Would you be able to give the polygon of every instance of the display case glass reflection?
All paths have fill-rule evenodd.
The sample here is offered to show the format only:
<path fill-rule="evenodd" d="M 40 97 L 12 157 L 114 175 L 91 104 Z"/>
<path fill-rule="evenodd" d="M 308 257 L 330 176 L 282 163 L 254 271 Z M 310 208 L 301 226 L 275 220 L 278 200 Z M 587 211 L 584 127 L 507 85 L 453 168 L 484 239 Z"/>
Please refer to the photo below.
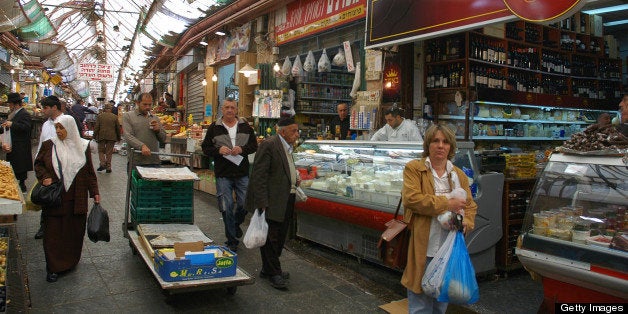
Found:
<path fill-rule="evenodd" d="M 574 156 L 559 154 L 554 154 L 537 181 L 524 222 L 522 248 L 624 272 L 628 272 L 628 232 L 628 216 L 626 212 L 628 205 L 628 166 L 621 157 L 587 156 Z"/>

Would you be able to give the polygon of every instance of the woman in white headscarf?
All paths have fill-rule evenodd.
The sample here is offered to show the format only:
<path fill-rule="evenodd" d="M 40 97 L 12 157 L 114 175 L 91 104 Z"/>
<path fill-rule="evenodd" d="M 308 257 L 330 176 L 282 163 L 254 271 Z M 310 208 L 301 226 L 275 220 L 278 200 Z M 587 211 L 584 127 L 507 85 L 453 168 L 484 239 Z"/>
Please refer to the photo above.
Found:
<path fill-rule="evenodd" d="M 95 203 L 99 203 L 100 199 L 96 175 L 93 167 L 89 145 L 89 141 L 81 138 L 74 120 L 70 115 L 60 115 L 54 121 L 57 136 L 42 143 L 34 163 L 36 177 L 42 185 L 47 186 L 63 177 L 64 189 L 61 207 L 44 207 L 43 212 L 45 217 L 43 226 L 44 234 L 43 246 L 46 260 L 47 274 L 46 280 L 50 282 L 56 282 L 59 274 L 73 269 L 80 260 L 85 232 L 88 207 L 88 195 L 93 198 Z"/>

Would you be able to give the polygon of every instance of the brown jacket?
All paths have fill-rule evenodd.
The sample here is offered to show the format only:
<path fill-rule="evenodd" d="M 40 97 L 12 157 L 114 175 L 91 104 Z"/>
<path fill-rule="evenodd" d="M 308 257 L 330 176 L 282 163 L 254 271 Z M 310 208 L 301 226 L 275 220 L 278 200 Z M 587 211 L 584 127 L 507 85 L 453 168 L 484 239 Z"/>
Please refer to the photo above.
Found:
<path fill-rule="evenodd" d="M 89 148 L 85 151 L 86 159 L 86 163 L 79 171 L 76 175 L 72 184 L 68 190 L 62 194 L 62 203 L 65 204 L 69 200 L 74 200 L 74 206 L 71 210 L 75 214 L 87 214 L 88 210 L 88 194 L 92 198 L 99 193 L 96 175 L 94 169 L 91 158 L 91 154 Z M 38 153 L 34 163 L 35 173 L 38 180 L 40 182 L 47 178 L 52 178 L 54 182 L 59 180 L 55 173 L 52 162 L 53 143 L 50 139 L 42 143 L 42 147 Z M 59 208 L 46 208 L 44 214 L 54 216 L 68 214 L 70 209 L 66 209 L 62 206 Z M 55 158 L 54 162 L 57 162 Z"/>
<path fill-rule="evenodd" d="M 448 210 L 448 199 L 444 196 L 435 196 L 434 179 L 430 169 L 425 164 L 425 158 L 418 160 L 413 160 L 406 164 L 403 175 L 402 201 L 404 210 L 404 221 L 409 222 L 409 228 L 411 232 L 409 243 L 407 264 L 401 280 L 401 284 L 415 293 L 422 293 L 421 282 L 425 271 L 427 248 L 432 218 Z M 465 211 L 464 220 L 467 224 L 467 232 L 473 229 L 477 206 L 472 197 L 469 187 L 468 178 L 460 168 L 454 167 L 460 181 L 460 185 L 467 192 L 467 205 L 464 210 Z"/>
<path fill-rule="evenodd" d="M 99 114 L 96 119 L 94 127 L 94 139 L 98 142 L 103 140 L 112 141 L 118 141 L 121 139 L 120 128 L 120 124 L 117 116 L 110 112 L 106 112 L 106 111 Z"/>

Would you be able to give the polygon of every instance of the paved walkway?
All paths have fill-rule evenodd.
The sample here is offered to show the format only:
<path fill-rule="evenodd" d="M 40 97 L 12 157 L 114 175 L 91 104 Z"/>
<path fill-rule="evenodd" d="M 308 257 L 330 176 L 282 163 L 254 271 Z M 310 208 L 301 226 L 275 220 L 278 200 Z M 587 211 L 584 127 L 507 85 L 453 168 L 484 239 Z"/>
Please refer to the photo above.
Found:
<path fill-rule="evenodd" d="M 253 285 L 239 286 L 235 295 L 228 295 L 225 289 L 212 289 L 166 297 L 148 267 L 141 258 L 133 253 L 121 229 L 123 220 L 126 188 L 126 158 L 114 153 L 113 173 L 98 173 L 102 204 L 110 216 L 111 241 L 94 243 L 85 238 L 82 258 L 76 270 L 61 276 L 56 284 L 45 281 L 45 264 L 42 241 L 33 239 L 39 225 L 39 212 L 26 212 L 18 217 L 17 230 L 23 257 L 26 261 L 32 313 L 198 313 L 236 312 L 241 313 L 380 313 L 379 305 L 405 297 L 399 282 L 400 274 L 372 265 L 359 263 L 356 259 L 309 243 L 296 240 L 290 241 L 281 259 L 284 269 L 291 273 L 289 289 L 284 291 L 273 289 L 266 280 L 258 278 Z M 470 312 L 489 313 L 535 313 L 542 299 L 542 288 L 525 274 L 508 278 L 481 282 L 481 301 L 469 307 L 449 307 L 452 313 Z M 213 196 L 195 190 L 194 205 L 195 224 L 219 245 L 225 241 L 222 222 Z M 261 264 L 258 250 L 249 250 L 240 245 L 239 266 L 251 275 L 258 276 Z M 35 175 L 31 172 L 27 183 L 32 183 Z M 93 155 L 96 164 L 97 156 Z"/>

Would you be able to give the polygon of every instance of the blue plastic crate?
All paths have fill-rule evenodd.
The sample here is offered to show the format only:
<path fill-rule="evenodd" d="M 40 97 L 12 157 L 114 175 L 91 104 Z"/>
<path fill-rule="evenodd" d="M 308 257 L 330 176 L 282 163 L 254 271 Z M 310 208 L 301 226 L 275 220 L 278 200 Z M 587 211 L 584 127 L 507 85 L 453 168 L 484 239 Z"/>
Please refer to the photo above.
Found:
<path fill-rule="evenodd" d="M 160 249 L 155 250 L 154 259 L 154 268 L 164 281 L 170 282 L 177 281 L 183 281 L 201 279 L 227 277 L 236 275 L 238 258 L 237 254 L 225 247 L 221 246 L 206 246 L 204 250 L 221 250 L 223 256 L 219 257 L 212 256 L 207 259 L 202 259 L 203 263 L 195 263 L 193 259 L 189 258 L 185 258 L 176 260 L 170 260 L 162 253 Z"/>

